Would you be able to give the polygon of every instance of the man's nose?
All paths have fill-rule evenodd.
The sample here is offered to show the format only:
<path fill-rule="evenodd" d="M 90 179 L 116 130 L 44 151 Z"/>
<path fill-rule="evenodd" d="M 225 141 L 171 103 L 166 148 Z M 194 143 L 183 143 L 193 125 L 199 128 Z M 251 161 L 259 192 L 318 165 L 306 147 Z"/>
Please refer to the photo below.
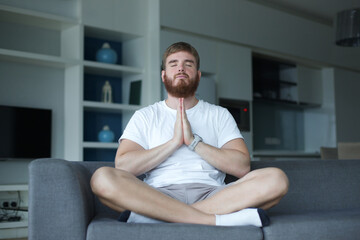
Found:
<path fill-rule="evenodd" d="M 180 63 L 178 70 L 180 72 L 184 72 L 184 66 L 181 64 Z"/>

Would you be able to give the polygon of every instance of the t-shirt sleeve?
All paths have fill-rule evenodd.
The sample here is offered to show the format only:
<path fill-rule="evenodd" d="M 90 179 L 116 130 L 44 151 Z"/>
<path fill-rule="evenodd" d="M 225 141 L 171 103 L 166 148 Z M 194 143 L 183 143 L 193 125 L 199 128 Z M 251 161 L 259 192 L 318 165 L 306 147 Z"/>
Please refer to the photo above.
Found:
<path fill-rule="evenodd" d="M 220 148 L 225 144 L 230 141 L 234 139 L 240 138 L 243 139 L 243 137 L 233 117 L 230 113 L 226 108 L 222 108 L 221 111 L 219 119 L 219 128 L 218 147 Z"/>
<path fill-rule="evenodd" d="M 148 125 L 147 120 L 145 116 L 142 112 L 138 111 L 136 111 L 128 123 L 122 135 L 119 140 L 119 144 L 121 140 L 126 139 L 130 140 L 138 144 L 144 148 L 144 149 L 148 149 L 149 145 L 147 141 L 147 129 L 146 131 Z"/>

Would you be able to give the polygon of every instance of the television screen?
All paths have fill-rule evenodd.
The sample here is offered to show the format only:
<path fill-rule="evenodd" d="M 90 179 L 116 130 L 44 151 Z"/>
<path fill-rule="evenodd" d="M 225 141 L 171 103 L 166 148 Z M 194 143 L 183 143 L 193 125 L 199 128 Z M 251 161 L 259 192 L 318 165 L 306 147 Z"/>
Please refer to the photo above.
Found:
<path fill-rule="evenodd" d="M 4 106 L 0 106 L 0 159 L 10 159 L 14 158 L 25 159 L 31 159 L 47 157 L 51 157 L 51 120 L 52 114 L 51 110 L 19 107 Z"/>

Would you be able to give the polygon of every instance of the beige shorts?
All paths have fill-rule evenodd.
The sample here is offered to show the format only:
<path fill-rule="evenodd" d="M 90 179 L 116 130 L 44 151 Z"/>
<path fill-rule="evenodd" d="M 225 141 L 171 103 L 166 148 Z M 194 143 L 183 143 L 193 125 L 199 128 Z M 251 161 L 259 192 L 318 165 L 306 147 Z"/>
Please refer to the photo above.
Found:
<path fill-rule="evenodd" d="M 220 186 L 215 186 L 199 183 L 189 183 L 187 184 L 176 184 L 158 188 L 155 188 L 159 191 L 173 198 L 190 205 L 199 201 L 201 201 L 212 196 L 226 187 L 226 185 Z"/>
<path fill-rule="evenodd" d="M 190 205 L 194 203 L 208 198 L 225 188 L 231 184 L 220 186 L 215 186 L 199 183 L 191 183 L 187 184 L 176 184 L 158 188 L 155 188 L 159 191 L 173 198 Z M 146 217 L 142 215 L 131 212 L 131 213 L 127 221 L 129 223 L 164 223 L 158 220 Z"/>

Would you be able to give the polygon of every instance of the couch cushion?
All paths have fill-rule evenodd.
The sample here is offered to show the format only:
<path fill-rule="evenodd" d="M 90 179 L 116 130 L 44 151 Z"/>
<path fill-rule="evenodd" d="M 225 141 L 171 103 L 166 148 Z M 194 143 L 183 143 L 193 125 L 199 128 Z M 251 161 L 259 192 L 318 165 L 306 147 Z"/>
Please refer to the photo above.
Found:
<path fill-rule="evenodd" d="M 225 227 L 189 224 L 162 223 L 160 224 L 142 224 L 122 223 L 110 217 L 98 216 L 88 225 L 87 240 L 116 240 L 120 239 L 135 240 L 149 240 L 153 239 L 158 240 L 176 240 L 180 239 L 185 240 L 202 240 L 200 239 L 208 240 L 217 239 L 215 240 L 224 239 L 229 240 L 234 239 L 238 240 L 245 239 L 259 240 L 263 239 L 262 229 L 260 228 L 250 226 L 240 227 Z"/>
<path fill-rule="evenodd" d="M 269 214 L 300 214 L 304 212 L 338 210 L 360 208 L 360 160 L 302 160 L 298 161 L 264 161 L 252 162 L 252 169 L 267 167 L 277 167 L 283 170 L 288 176 L 290 184 L 289 190 L 287 194 L 280 202 L 277 206 L 269 210 Z"/>
<path fill-rule="evenodd" d="M 359 239 L 360 233 L 360 209 L 353 209 L 355 210 L 334 211 L 324 212 L 326 211 L 300 214 L 282 215 L 275 215 L 271 216 L 271 224 L 267 227 L 263 228 L 265 240 L 285 240 L 292 239 L 290 240 L 317 239 L 335 240 L 342 239 Z"/>

